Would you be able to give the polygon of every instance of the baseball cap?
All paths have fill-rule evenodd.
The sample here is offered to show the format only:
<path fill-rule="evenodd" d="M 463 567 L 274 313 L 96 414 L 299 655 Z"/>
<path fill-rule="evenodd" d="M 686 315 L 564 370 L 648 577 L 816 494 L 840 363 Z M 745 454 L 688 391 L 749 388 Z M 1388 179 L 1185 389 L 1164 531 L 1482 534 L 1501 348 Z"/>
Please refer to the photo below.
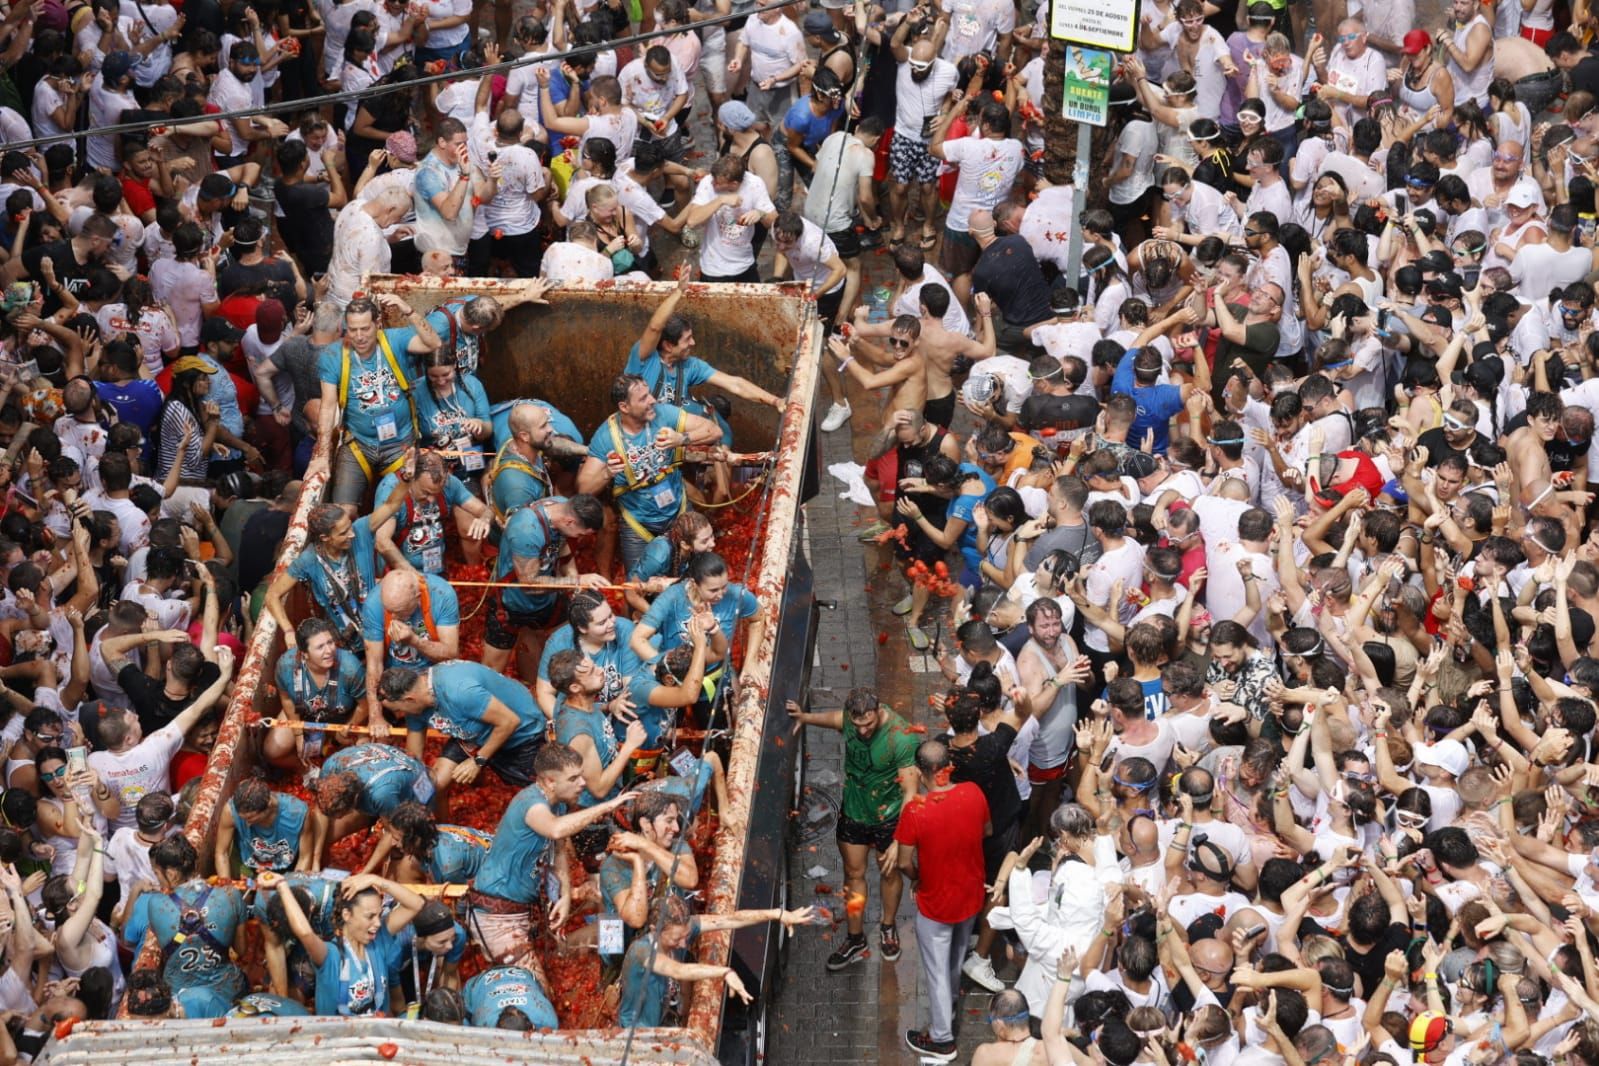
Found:
<path fill-rule="evenodd" d="M 205 319 L 202 325 L 200 336 L 200 344 L 219 342 L 237 343 L 242 337 L 244 332 L 225 319 L 217 316 L 212 316 Z"/>
<path fill-rule="evenodd" d="M 103 81 L 109 85 L 118 82 L 132 71 L 137 62 L 137 57 L 130 52 L 118 50 L 107 55 L 102 64 Z"/>
<path fill-rule="evenodd" d="M 742 131 L 750 128 L 756 124 L 756 115 L 747 105 L 740 101 L 731 100 L 722 104 L 717 113 L 717 118 L 724 127 L 731 131 Z"/>
<path fill-rule="evenodd" d="M 828 14 L 824 11 L 817 10 L 809 12 L 804 18 L 802 25 L 805 35 L 820 37 L 829 43 L 834 43 L 840 36 Z"/>
<path fill-rule="evenodd" d="M 1469 768 L 1469 756 L 1463 744 L 1457 740 L 1446 739 L 1430 745 L 1426 744 L 1418 745 L 1415 750 L 1415 762 L 1419 764 L 1433 766 L 1447 771 L 1457 778 Z"/>
<path fill-rule="evenodd" d="M 194 356 L 184 356 L 173 362 L 170 366 L 171 374 L 176 375 L 191 372 L 198 372 L 208 374 L 217 374 L 217 368 L 211 363 Z"/>
<path fill-rule="evenodd" d="M 255 322 L 259 339 L 264 344 L 275 344 L 281 337 L 285 326 L 286 314 L 282 303 L 274 298 L 263 301 L 256 309 Z"/>
<path fill-rule="evenodd" d="M 415 136 L 408 131 L 401 130 L 390 134 L 385 141 L 385 149 L 390 156 L 400 162 L 408 164 L 415 163 L 417 158 L 417 147 Z"/>
<path fill-rule="evenodd" d="M 1506 204 L 1511 207 L 1524 208 L 1536 206 L 1538 202 L 1538 197 L 1532 188 L 1527 184 L 1518 182 L 1506 197 Z"/>
<path fill-rule="evenodd" d="M 1427 31 L 1419 29 L 1412 29 L 1406 33 L 1402 39 L 1402 52 L 1407 55 L 1416 55 L 1432 46 L 1432 38 Z"/>

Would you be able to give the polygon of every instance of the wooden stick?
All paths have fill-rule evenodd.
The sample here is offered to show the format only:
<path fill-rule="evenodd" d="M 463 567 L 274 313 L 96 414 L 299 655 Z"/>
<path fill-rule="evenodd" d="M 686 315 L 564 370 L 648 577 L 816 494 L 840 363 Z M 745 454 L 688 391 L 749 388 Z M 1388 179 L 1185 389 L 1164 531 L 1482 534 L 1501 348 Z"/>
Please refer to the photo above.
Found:
<path fill-rule="evenodd" d="M 269 728 L 283 727 L 295 732 L 344 732 L 361 735 L 369 735 L 371 731 L 370 727 L 365 726 L 313 723 L 276 717 L 264 717 L 254 724 L 259 728 Z M 426 729 L 425 734 L 426 739 L 452 739 L 449 735 L 438 730 Z M 390 737 L 407 737 L 410 731 L 402 727 L 394 727 L 388 732 Z"/>
<path fill-rule="evenodd" d="M 458 899 L 464 896 L 470 889 L 471 885 L 462 883 L 432 884 L 420 884 L 410 883 L 402 886 L 426 898 Z M 213 876 L 206 878 L 207 885 L 218 887 L 230 887 L 245 890 L 257 889 L 256 878 L 234 879 Z"/>

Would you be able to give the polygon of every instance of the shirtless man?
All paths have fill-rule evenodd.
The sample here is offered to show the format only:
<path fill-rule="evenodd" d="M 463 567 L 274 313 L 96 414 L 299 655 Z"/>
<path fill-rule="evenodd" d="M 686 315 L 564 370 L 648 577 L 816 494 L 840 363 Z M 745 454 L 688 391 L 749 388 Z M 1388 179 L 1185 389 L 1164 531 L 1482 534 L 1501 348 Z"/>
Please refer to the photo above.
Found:
<path fill-rule="evenodd" d="M 888 352 L 856 334 L 846 341 L 836 336 L 830 339 L 829 350 L 839 361 L 839 373 L 847 373 L 863 391 L 890 388 L 892 392 L 881 412 L 906 410 L 921 411 L 925 409 L 928 393 L 928 364 L 920 349 L 921 323 L 917 318 L 903 314 L 892 321 L 886 339 Z M 862 361 L 862 356 L 879 369 L 869 369 Z"/>
<path fill-rule="evenodd" d="M 1520 491 L 1519 499 L 1529 513 L 1557 518 L 1566 524 L 1568 537 L 1573 544 L 1580 535 L 1580 515 L 1592 495 L 1581 491 L 1560 491 L 1546 449 L 1547 445 L 1559 431 L 1564 404 L 1551 393 L 1533 393 L 1528 397 L 1526 425 L 1512 433 L 1506 442 L 1507 458 Z"/>
<path fill-rule="evenodd" d="M 917 347 L 926 365 L 927 390 L 928 398 L 922 412 L 928 421 L 948 430 L 956 407 L 955 387 L 952 379 L 954 358 L 963 356 L 975 362 L 995 355 L 996 341 L 991 319 L 982 317 L 980 337 L 977 341 L 966 334 L 949 329 L 944 322 L 951 300 L 950 290 L 941 284 L 927 283 L 920 288 L 918 295 L 921 333 Z M 889 335 L 895 326 L 891 323 L 865 324 L 863 308 L 858 308 L 856 329 L 859 335 L 869 337 Z M 975 305 L 980 315 L 987 315 L 993 306 L 987 293 L 975 296 Z"/>

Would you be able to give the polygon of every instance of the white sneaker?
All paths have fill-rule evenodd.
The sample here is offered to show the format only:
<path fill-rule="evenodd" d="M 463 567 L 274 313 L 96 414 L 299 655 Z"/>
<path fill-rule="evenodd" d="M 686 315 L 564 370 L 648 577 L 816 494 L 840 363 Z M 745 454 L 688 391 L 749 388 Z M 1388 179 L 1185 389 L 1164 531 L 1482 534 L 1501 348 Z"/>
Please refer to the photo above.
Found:
<path fill-rule="evenodd" d="M 852 409 L 849 403 L 845 402 L 831 404 L 821 424 L 821 429 L 825 432 L 833 432 L 843 426 L 852 416 Z"/>
<path fill-rule="evenodd" d="M 962 965 L 962 972 L 976 984 L 991 993 L 1002 992 L 1006 987 L 1005 983 L 997 977 L 991 963 L 986 957 L 974 953 L 967 956 Z"/>

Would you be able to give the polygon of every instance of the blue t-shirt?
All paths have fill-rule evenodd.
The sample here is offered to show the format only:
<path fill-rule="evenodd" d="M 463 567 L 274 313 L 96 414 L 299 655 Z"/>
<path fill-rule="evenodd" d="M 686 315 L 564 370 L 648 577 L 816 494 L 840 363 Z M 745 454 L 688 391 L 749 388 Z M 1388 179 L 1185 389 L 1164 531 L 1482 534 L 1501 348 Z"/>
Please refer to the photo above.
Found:
<path fill-rule="evenodd" d="M 483 894 L 520 903 L 533 903 L 544 893 L 538 865 L 553 843 L 526 824 L 526 815 L 535 806 L 546 806 L 556 815 L 567 813 L 565 804 L 551 804 L 537 784 L 525 787 L 514 797 L 495 831 L 489 853 L 483 861 L 472 887 Z"/>
<path fill-rule="evenodd" d="M 571 95 L 572 87 L 564 73 L 557 68 L 552 70 L 548 87 L 551 102 L 558 105 L 564 102 Z M 585 79 L 580 79 L 579 84 L 580 95 L 587 92 L 589 85 L 589 81 Z"/>
<path fill-rule="evenodd" d="M 347 771 L 353 773 L 362 785 L 356 807 L 359 812 L 370 817 L 385 817 L 402 803 L 413 800 L 426 805 L 430 804 L 434 794 L 434 789 L 425 766 L 401 749 L 385 744 L 369 743 L 342 749 L 327 758 L 322 767 L 323 775 Z"/>
<path fill-rule="evenodd" d="M 949 505 L 946 514 L 946 522 L 958 518 L 966 522 L 958 543 L 966 568 L 977 573 L 982 554 L 977 549 L 977 535 L 974 510 L 996 486 L 994 479 L 974 464 L 963 462 L 958 469 L 965 475 L 977 475 L 984 489 L 981 494 L 968 495 L 963 493 L 956 495 Z"/>
<path fill-rule="evenodd" d="M 239 405 L 236 385 L 232 377 L 222 365 L 204 351 L 199 351 L 196 356 L 216 371 L 209 375 L 210 389 L 206 399 L 218 406 L 220 425 L 236 437 L 243 439 L 245 431 L 243 415 Z M 230 460 L 242 458 L 242 452 L 230 448 L 224 458 Z"/>
<path fill-rule="evenodd" d="M 1147 720 L 1153 721 L 1164 716 L 1170 708 L 1169 699 L 1164 687 L 1162 679 L 1158 677 L 1148 681 L 1138 681 L 1142 689 L 1145 715 Z"/>
<path fill-rule="evenodd" d="M 453 474 L 446 474 L 442 494 L 418 500 L 410 498 L 403 501 L 395 517 L 394 544 L 410 564 L 419 571 L 430 574 L 443 574 L 445 565 L 445 518 L 447 511 L 461 506 L 474 497 L 466 485 Z M 398 474 L 388 474 L 380 481 L 374 495 L 375 500 L 387 500 L 398 482 Z"/>
<path fill-rule="evenodd" d="M 434 628 L 459 625 L 460 617 L 458 599 L 454 590 L 446 580 L 434 574 L 425 574 L 428 596 L 427 614 L 431 615 Z M 381 600 L 381 590 L 375 587 L 368 595 L 361 609 L 362 636 L 365 641 L 381 642 L 386 640 L 385 612 Z M 385 652 L 385 667 L 425 668 L 429 662 L 415 646 L 388 640 Z M 408 618 L 400 619 L 425 636 L 429 633 L 424 610 L 420 603 Z"/>
<path fill-rule="evenodd" d="M 302 652 L 296 649 L 287 650 L 280 655 L 275 672 L 279 692 L 289 696 L 302 720 L 313 722 L 346 722 L 365 693 L 365 669 L 363 661 L 344 648 L 338 648 L 335 666 L 329 673 L 327 683 L 319 688 L 304 664 Z"/>
<path fill-rule="evenodd" d="M 398 943 L 397 965 L 390 973 L 390 982 L 399 983 L 404 969 L 410 966 L 413 954 L 420 970 L 426 974 L 435 959 L 435 955 L 429 951 L 417 948 L 415 926 L 408 925 L 395 936 Z M 468 942 L 467 930 L 457 921 L 453 926 L 451 947 L 442 955 L 446 964 L 458 964 L 464 955 Z"/>
<path fill-rule="evenodd" d="M 349 371 L 344 408 L 344 427 L 367 450 L 394 449 L 410 441 L 413 435 L 412 418 L 405 391 L 412 385 L 412 368 L 407 349 L 416 334 L 413 327 L 382 330 L 397 365 L 406 378 L 406 388 L 397 379 L 381 344 L 376 345 L 368 358 L 362 358 L 338 341 L 324 346 L 317 363 L 319 381 L 338 387 L 346 351 L 349 359 Z"/>
<path fill-rule="evenodd" d="M 785 130 L 802 133 L 802 146 L 811 153 L 830 135 L 843 112 L 842 105 L 819 116 L 811 108 L 812 96 L 806 95 L 798 99 L 790 106 L 783 123 Z"/>
<path fill-rule="evenodd" d="M 621 980 L 621 997 L 617 1024 L 622 1028 L 660 1026 L 666 1004 L 669 979 L 652 971 L 649 962 L 656 949 L 652 934 L 638 937 L 628 948 L 623 962 Z M 689 935 L 683 949 L 670 953 L 681 959 L 700 931 L 699 917 L 691 918 Z"/>
<path fill-rule="evenodd" d="M 476 877 L 491 846 L 493 838 L 489 834 L 473 828 L 454 825 L 437 825 L 438 835 L 432 852 L 423 863 L 423 869 L 430 882 L 438 884 L 470 884 Z"/>
<path fill-rule="evenodd" d="M 570 707 L 563 696 L 557 699 L 554 721 L 557 739 L 560 743 L 570 746 L 577 736 L 587 736 L 592 743 L 601 767 L 608 767 L 617 757 L 620 746 L 616 732 L 608 715 L 600 708 L 585 711 Z M 625 773 L 618 776 L 610 791 L 597 798 L 585 786 L 577 801 L 578 808 L 588 808 L 617 794 L 625 777 Z"/>
<path fill-rule="evenodd" d="M 124 942 L 137 947 L 151 930 L 162 947 L 165 959 L 163 973 L 173 990 L 196 986 L 210 986 L 230 1002 L 246 989 L 243 974 L 231 960 L 228 949 L 246 912 L 241 894 L 234 888 L 208 885 L 197 880 L 177 886 L 173 893 L 145 892 L 134 902 L 123 931 Z M 191 912 L 199 916 L 199 925 L 185 923 L 184 914 Z"/>
<path fill-rule="evenodd" d="M 685 499 L 678 449 L 661 449 L 654 444 L 657 436 L 663 428 L 679 432 L 686 427 L 686 412 L 671 404 L 657 403 L 652 421 L 636 434 L 627 433 L 618 415 L 601 424 L 590 440 L 589 455 L 604 463 L 610 453 L 619 452 L 626 459 L 632 478 L 625 473 L 613 475 L 612 482 L 620 506 L 647 529 L 658 532 L 667 528 L 683 510 Z M 638 487 L 628 489 L 630 481 Z"/>
<path fill-rule="evenodd" d="M 437 397 L 424 380 L 415 392 L 419 425 L 424 441 L 436 447 L 454 449 L 457 444 L 469 445 L 475 449 L 465 422 L 469 419 L 487 421 L 491 419 L 491 409 L 483 386 L 475 375 L 458 372 L 454 390 L 449 396 Z"/>
<path fill-rule="evenodd" d="M 640 661 L 629 645 L 635 624 L 631 619 L 616 617 L 616 638 L 596 651 L 587 653 L 590 660 L 604 671 L 605 683 L 595 702 L 601 704 L 608 703 L 625 692 L 628 677 L 641 669 Z M 549 681 L 549 665 L 555 654 L 576 647 L 576 639 L 573 627 L 565 624 L 553 632 L 544 645 L 538 668 L 538 678 Z"/>
<path fill-rule="evenodd" d="M 492 479 L 492 506 L 497 516 L 502 518 L 523 507 L 544 498 L 549 492 L 549 477 L 543 455 L 538 456 L 530 463 L 523 456 L 502 449 L 491 459 Z"/>
<path fill-rule="evenodd" d="M 100 401 L 116 411 L 118 421 L 137 425 L 147 436 L 158 412 L 164 401 L 164 396 L 155 381 L 136 379 L 125 383 L 95 382 L 95 388 Z"/>
<path fill-rule="evenodd" d="M 641 624 L 652 627 L 656 635 L 655 646 L 663 654 L 678 646 L 692 643 L 687 626 L 693 610 L 688 600 L 687 582 L 679 582 L 660 594 L 642 618 Z M 759 606 L 757 598 L 742 584 L 730 581 L 723 596 L 711 609 L 720 629 L 731 645 L 738 621 L 755 616 Z M 712 673 L 721 664 L 707 662 L 706 673 Z"/>
<path fill-rule="evenodd" d="M 675 709 L 654 706 L 649 701 L 650 694 L 660 686 L 652 669 L 643 666 L 628 678 L 628 693 L 633 702 L 636 715 L 646 730 L 645 750 L 659 749 L 661 736 L 666 728 L 669 717 L 673 714 Z"/>
<path fill-rule="evenodd" d="M 236 838 L 243 863 L 258 870 L 284 872 L 293 867 L 297 859 L 300 837 L 309 813 L 307 804 L 297 797 L 287 793 L 276 793 L 277 817 L 270 826 L 258 828 L 249 824 L 238 813 L 233 801 L 229 801 L 228 808 L 234 822 Z"/>
<path fill-rule="evenodd" d="M 675 366 L 668 366 L 658 351 L 653 351 L 641 358 L 636 340 L 630 349 L 624 373 L 643 377 L 657 401 L 681 407 L 689 407 L 691 390 L 709 381 L 717 371 L 706 362 L 696 356 L 688 356 Z"/>
<path fill-rule="evenodd" d="M 504 1009 L 515 1007 L 527 1015 L 535 1029 L 554 1029 L 559 1027 L 559 1019 L 533 972 L 518 966 L 496 966 L 480 973 L 469 980 L 461 991 L 468 1023 L 474 1027 L 495 1028 Z"/>
<path fill-rule="evenodd" d="M 283 874 L 285 880 L 291 887 L 305 890 L 312 898 L 312 905 L 305 913 L 317 935 L 325 939 L 332 939 L 335 932 L 335 911 L 338 898 L 338 882 L 330 881 L 317 874 L 295 873 Z M 250 914 L 264 924 L 268 919 L 268 903 L 275 893 L 256 892 Z M 298 942 L 291 939 L 290 951 L 298 949 Z"/>
<path fill-rule="evenodd" d="M 637 563 L 626 573 L 629 581 L 646 581 L 655 577 L 682 577 L 681 573 L 669 574 L 673 547 L 669 539 L 665 537 L 657 537 L 647 543 Z"/>
<path fill-rule="evenodd" d="M 309 583 L 313 597 L 325 616 L 341 632 L 359 629 L 361 608 L 369 593 L 375 589 L 375 543 L 368 515 L 352 523 L 354 539 L 343 557 L 336 561 L 325 556 L 315 547 L 307 547 L 298 554 L 286 569 L 287 575 L 297 581 Z"/>
<path fill-rule="evenodd" d="M 498 451 L 512 438 L 509 424 L 511 411 L 520 404 L 533 404 L 545 409 L 549 416 L 554 436 L 564 436 L 575 443 L 583 443 L 584 436 L 574 421 L 549 403 L 542 400 L 521 398 L 494 404 L 491 408 L 491 420 L 493 427 L 492 446 Z"/>
<path fill-rule="evenodd" d="M 548 520 L 545 505 L 523 507 L 510 517 L 502 534 L 496 566 L 496 581 L 516 581 L 516 561 L 538 559 L 538 574 L 542 577 L 553 576 L 564 545 L 564 539 Z M 507 587 L 501 589 L 502 602 L 507 609 L 524 614 L 536 615 L 546 613 L 554 606 L 557 596 L 556 592 L 543 592 Z M 550 497 L 550 504 L 565 503 L 565 497 Z"/>
<path fill-rule="evenodd" d="M 1132 447 L 1139 447 L 1147 430 L 1154 429 L 1154 453 L 1164 453 L 1169 445 L 1169 420 L 1184 410 L 1179 386 L 1169 384 L 1137 387 L 1133 364 L 1142 348 L 1130 348 L 1125 352 L 1113 374 L 1112 392 L 1131 394 L 1137 405 L 1137 414 L 1126 439 Z"/>
<path fill-rule="evenodd" d="M 380 925 L 377 935 L 372 943 L 366 946 L 365 959 L 360 958 L 341 938 L 328 941 L 326 958 L 317 969 L 316 988 L 316 1011 L 317 1015 L 355 1017 L 387 1014 L 390 1005 L 389 974 L 399 964 L 402 948 L 399 938 L 389 933 L 386 925 Z"/>
<path fill-rule="evenodd" d="M 198 1019 L 227 1017 L 233 1009 L 233 1003 L 231 999 L 222 995 L 209 986 L 193 986 L 186 988 L 174 990 L 174 998 L 182 1005 L 185 1018 Z"/>
<path fill-rule="evenodd" d="M 488 740 L 494 730 L 482 717 L 492 699 L 497 699 L 517 715 L 519 724 L 504 747 L 515 748 L 536 742 L 545 730 L 546 718 L 536 704 L 531 692 L 524 684 L 478 663 L 467 661 L 454 661 L 433 666 L 429 672 L 436 702 L 428 718 L 429 725 L 472 746 L 480 746 Z"/>

